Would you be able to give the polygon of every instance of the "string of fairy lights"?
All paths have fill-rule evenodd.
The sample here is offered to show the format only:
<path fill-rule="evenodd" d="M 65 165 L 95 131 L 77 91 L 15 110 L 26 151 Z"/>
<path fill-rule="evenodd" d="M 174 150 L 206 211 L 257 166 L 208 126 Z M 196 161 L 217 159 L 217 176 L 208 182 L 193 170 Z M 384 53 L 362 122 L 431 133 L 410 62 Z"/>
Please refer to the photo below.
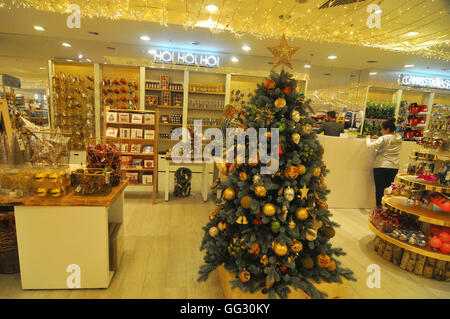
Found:
<path fill-rule="evenodd" d="M 80 6 L 82 17 L 120 19 L 157 22 L 164 26 L 171 24 L 183 25 L 186 29 L 198 26 L 208 27 L 214 33 L 228 31 L 239 37 L 245 34 L 251 34 L 260 39 L 279 38 L 284 33 L 288 40 L 300 39 L 317 42 L 326 42 L 358 45 L 398 51 L 410 54 L 416 54 L 448 61 L 450 57 L 449 15 L 450 1 L 442 0 L 376 0 L 358 1 L 349 4 L 323 9 L 318 8 L 326 1 L 266 0 L 90 0 L 0 0 L 0 7 L 11 8 L 30 8 L 64 14 L 69 5 L 76 4 Z M 370 4 L 377 4 L 381 9 L 381 28 L 369 28 L 366 22 L 369 15 L 366 8 Z M 213 14 L 204 8 L 209 4 L 215 4 L 218 8 Z M 413 36 L 404 36 L 412 33 L 418 33 Z"/>

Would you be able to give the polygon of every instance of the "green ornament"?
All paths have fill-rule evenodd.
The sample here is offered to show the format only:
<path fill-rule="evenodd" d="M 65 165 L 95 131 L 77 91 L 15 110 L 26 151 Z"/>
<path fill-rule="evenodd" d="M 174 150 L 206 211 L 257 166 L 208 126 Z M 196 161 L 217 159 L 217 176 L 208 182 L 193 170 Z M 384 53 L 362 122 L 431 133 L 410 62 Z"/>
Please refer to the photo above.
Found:
<path fill-rule="evenodd" d="M 278 232 L 280 229 L 280 223 L 277 221 L 273 221 L 271 224 L 271 230 L 274 232 Z"/>
<path fill-rule="evenodd" d="M 256 114 L 257 110 L 256 106 L 252 106 L 251 114 L 254 115 Z"/>
<path fill-rule="evenodd" d="M 286 126 L 286 124 L 285 123 L 281 123 L 279 127 L 279 131 L 282 132 L 285 130 Z"/>

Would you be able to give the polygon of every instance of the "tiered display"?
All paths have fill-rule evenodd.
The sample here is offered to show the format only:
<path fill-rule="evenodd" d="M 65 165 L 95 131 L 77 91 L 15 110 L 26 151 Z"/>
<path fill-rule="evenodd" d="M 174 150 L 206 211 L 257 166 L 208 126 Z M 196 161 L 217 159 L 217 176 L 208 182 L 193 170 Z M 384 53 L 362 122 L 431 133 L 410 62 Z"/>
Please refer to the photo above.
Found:
<path fill-rule="evenodd" d="M 383 199 L 383 209 L 372 212 L 369 223 L 369 227 L 377 236 L 375 243 L 375 249 L 385 259 L 415 274 L 439 280 L 450 280 L 450 155 L 448 151 L 447 140 L 436 138 L 430 130 L 427 135 L 417 142 L 424 148 L 422 150 L 413 152 L 406 174 L 398 174 L 395 183 L 385 190 L 385 195 Z"/>
<path fill-rule="evenodd" d="M 55 73 L 52 79 L 53 94 L 52 99 L 55 116 L 55 126 L 67 131 L 71 132 L 72 137 L 71 142 L 71 150 L 84 150 L 88 144 L 88 140 L 95 138 L 94 87 L 94 80 L 91 68 L 87 67 L 77 67 L 69 68 L 63 65 L 58 67 L 63 71 Z M 54 69 L 59 70 L 56 64 Z"/>
<path fill-rule="evenodd" d="M 407 121 L 403 124 L 404 139 L 410 140 L 414 140 L 420 138 L 424 136 L 423 131 L 425 129 L 428 112 L 428 108 L 427 105 L 420 105 L 417 103 L 410 103 L 407 109 Z"/>

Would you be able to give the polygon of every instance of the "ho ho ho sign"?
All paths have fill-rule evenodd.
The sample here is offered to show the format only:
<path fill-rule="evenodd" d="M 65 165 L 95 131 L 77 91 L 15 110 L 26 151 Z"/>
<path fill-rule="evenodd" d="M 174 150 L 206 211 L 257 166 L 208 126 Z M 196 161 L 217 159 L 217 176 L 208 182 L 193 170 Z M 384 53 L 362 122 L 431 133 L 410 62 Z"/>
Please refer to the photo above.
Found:
<path fill-rule="evenodd" d="M 408 75 L 401 75 L 399 81 L 403 86 L 409 86 L 440 89 L 446 90 L 450 90 L 450 79 L 443 78 L 437 77 L 428 77 Z"/>
<path fill-rule="evenodd" d="M 154 57 L 154 61 L 160 63 L 165 63 L 180 64 L 192 66 L 213 67 L 218 67 L 219 65 L 220 57 L 214 55 L 202 54 L 187 52 L 176 51 L 162 50 L 156 50 Z"/>

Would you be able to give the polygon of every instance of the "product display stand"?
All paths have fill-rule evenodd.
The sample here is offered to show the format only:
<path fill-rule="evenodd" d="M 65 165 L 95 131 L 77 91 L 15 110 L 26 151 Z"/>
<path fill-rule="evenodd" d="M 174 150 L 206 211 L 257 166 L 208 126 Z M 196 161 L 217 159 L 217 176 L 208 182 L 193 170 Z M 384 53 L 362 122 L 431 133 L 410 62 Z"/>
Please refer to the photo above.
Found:
<path fill-rule="evenodd" d="M 120 262 L 123 236 L 124 190 L 127 185 L 127 181 L 122 181 L 120 185 L 113 188 L 110 194 L 98 196 L 83 196 L 75 195 L 73 191 L 61 198 L 45 198 L 33 196 L 22 199 L 13 199 L 15 203 L 0 198 L 0 205 L 15 205 L 15 213 L 22 288 L 27 289 L 58 289 L 89 288 L 107 288 Z"/>
<path fill-rule="evenodd" d="M 200 165 L 202 168 L 202 174 L 201 187 L 202 199 L 207 202 L 208 196 L 208 185 L 207 180 L 208 174 L 207 165 L 208 163 L 203 161 L 199 163 L 194 162 L 191 158 L 191 163 L 187 163 L 187 165 Z M 165 182 L 165 201 L 169 201 L 169 184 L 170 168 L 170 164 L 175 164 L 172 159 L 170 155 L 166 155 L 166 161 Z"/>
<path fill-rule="evenodd" d="M 237 275 L 233 273 L 228 272 L 223 266 L 218 267 L 218 271 L 223 291 L 226 299 L 267 299 L 268 295 L 263 293 L 259 291 L 255 293 L 246 293 L 238 289 L 232 289 L 230 281 L 236 279 Z M 322 282 L 318 284 L 314 282 L 314 280 L 310 280 L 317 289 L 324 292 L 328 295 L 327 299 L 345 299 L 347 295 L 348 281 L 344 278 L 342 278 L 342 283 L 338 283 L 334 282 L 332 283 Z M 312 299 L 307 293 L 300 289 L 294 290 L 291 289 L 291 293 L 289 295 L 289 299 Z"/>

